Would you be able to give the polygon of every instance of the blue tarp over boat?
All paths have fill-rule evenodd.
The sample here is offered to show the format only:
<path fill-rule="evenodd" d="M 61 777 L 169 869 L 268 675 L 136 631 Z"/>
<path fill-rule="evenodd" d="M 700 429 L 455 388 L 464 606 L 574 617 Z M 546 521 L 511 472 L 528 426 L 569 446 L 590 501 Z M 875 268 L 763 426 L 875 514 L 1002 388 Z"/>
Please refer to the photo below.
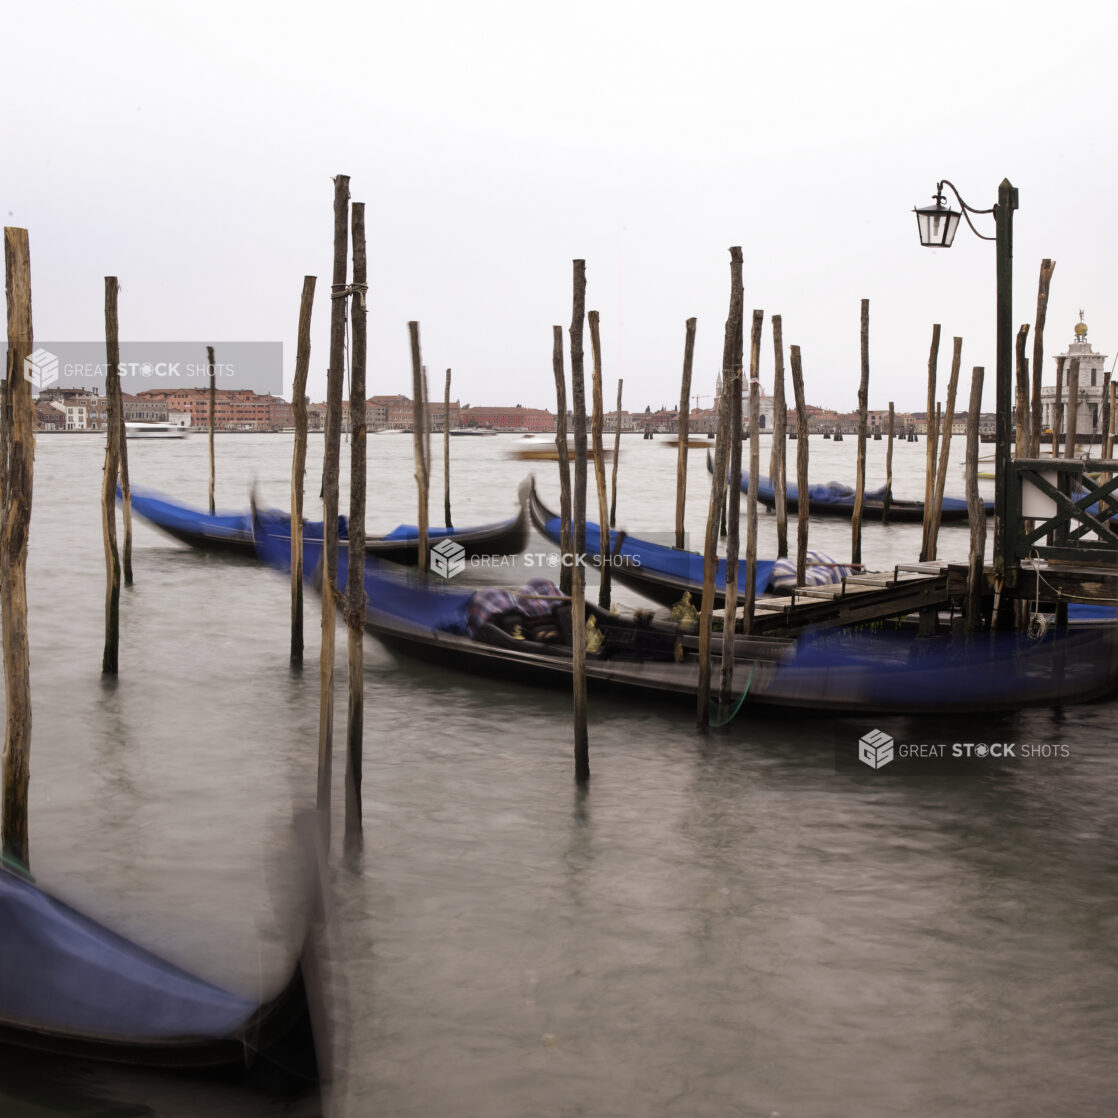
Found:
<path fill-rule="evenodd" d="M 812 513 L 822 515 L 851 516 L 855 505 L 855 491 L 851 486 L 835 481 L 808 486 L 809 507 Z M 924 502 L 893 498 L 889 500 L 888 513 L 890 519 L 901 521 L 923 520 Z M 863 518 L 881 520 L 885 509 L 886 486 L 865 491 L 863 498 Z M 941 519 L 945 523 L 965 521 L 969 515 L 965 499 L 943 496 Z M 759 475 L 756 479 L 756 493 L 758 502 L 769 508 L 775 507 L 776 497 L 774 485 L 770 478 Z M 789 482 L 786 487 L 786 504 L 789 511 L 798 509 L 799 492 L 796 484 Z M 748 472 L 742 472 L 741 488 L 744 493 L 750 492 L 751 480 Z M 993 501 L 983 503 L 987 515 L 993 515 Z M 708 451 L 707 459 L 708 471 L 713 472 L 713 461 Z"/>
<path fill-rule="evenodd" d="M 398 569 L 367 556 L 364 577 L 365 590 L 370 602 L 377 608 L 401 619 L 434 630 L 465 632 L 467 623 L 467 609 L 476 592 L 472 589 L 455 590 L 449 585 L 421 584 Z M 267 565 L 282 571 L 290 571 L 290 531 L 288 518 L 258 512 L 255 536 L 256 555 Z M 303 569 L 308 583 L 319 577 L 323 550 L 322 539 L 303 539 Z M 348 570 L 348 551 L 343 545 L 338 552 L 338 585 L 344 585 Z"/>
<path fill-rule="evenodd" d="M 141 1043 L 223 1039 L 235 1035 L 259 1008 L 259 1004 L 225 991 L 191 975 L 89 919 L 8 870 L 0 868 L 0 1019 L 5 1024 L 62 1034 L 76 1034 L 109 1042 Z"/>
<path fill-rule="evenodd" d="M 154 492 L 132 489 L 132 508 L 136 514 L 180 541 L 201 549 L 231 552 L 254 555 L 251 512 L 211 514 L 168 499 Z M 467 555 L 519 553 L 527 540 L 527 511 L 522 507 L 518 515 L 492 524 L 462 528 L 431 527 L 428 532 L 429 539 L 435 541 L 449 537 L 461 544 Z M 415 562 L 419 536 L 417 526 L 404 524 L 398 526 L 384 536 L 370 536 L 365 543 L 369 553 L 397 562 Z M 322 521 L 304 521 L 304 539 L 322 539 Z M 348 529 L 346 516 L 338 516 L 340 538 L 346 538 Z M 268 515 L 283 523 L 290 522 L 286 514 L 273 510 Z"/>

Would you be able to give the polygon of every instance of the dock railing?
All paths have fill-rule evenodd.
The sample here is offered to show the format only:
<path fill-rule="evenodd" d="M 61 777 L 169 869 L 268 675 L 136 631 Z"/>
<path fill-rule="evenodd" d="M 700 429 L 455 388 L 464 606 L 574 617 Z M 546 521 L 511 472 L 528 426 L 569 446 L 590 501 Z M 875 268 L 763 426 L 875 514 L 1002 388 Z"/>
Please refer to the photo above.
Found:
<path fill-rule="evenodd" d="M 1007 568 L 1016 569 L 1019 563 L 1034 556 L 1042 559 L 1089 563 L 1118 564 L 1118 531 L 1110 519 L 1118 515 L 1118 460 L 1104 459 L 1014 459 L 1009 462 L 1008 509 L 1006 544 Z"/>

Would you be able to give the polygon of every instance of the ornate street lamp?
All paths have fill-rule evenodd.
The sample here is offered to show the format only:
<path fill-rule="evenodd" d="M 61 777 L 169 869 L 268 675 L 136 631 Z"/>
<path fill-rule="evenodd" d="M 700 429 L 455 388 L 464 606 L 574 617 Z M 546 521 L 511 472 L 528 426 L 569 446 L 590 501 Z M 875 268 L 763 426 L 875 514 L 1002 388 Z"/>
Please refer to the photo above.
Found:
<path fill-rule="evenodd" d="M 1016 578 L 1016 570 L 1006 570 L 1006 543 L 1011 527 L 1008 523 L 1008 491 L 1010 424 L 1013 402 L 1012 370 L 1013 366 L 1012 299 L 1012 214 L 1018 207 L 1018 190 L 1005 178 L 999 186 L 998 203 L 990 209 L 981 210 L 967 205 L 952 182 L 943 179 L 938 183 L 933 206 L 915 209 L 922 246 L 950 248 L 961 215 L 978 238 L 996 241 L 996 414 L 994 570 L 1012 585 Z M 978 232 L 969 214 L 993 214 L 996 234 L 992 237 Z M 961 208 L 961 213 L 944 206 L 943 186 L 950 187 Z"/>
<path fill-rule="evenodd" d="M 921 244 L 926 247 L 937 247 L 950 248 L 960 219 L 960 213 L 945 206 L 942 191 L 943 183 L 939 183 L 934 197 L 935 205 L 921 208 L 913 208 L 917 218 Z"/>

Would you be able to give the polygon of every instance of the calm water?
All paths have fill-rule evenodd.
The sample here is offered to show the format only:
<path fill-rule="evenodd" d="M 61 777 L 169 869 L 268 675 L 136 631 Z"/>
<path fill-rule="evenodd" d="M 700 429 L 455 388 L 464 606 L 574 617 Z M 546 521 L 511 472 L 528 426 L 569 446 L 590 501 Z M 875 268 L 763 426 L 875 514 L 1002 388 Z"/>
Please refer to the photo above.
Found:
<path fill-rule="evenodd" d="M 836 719 L 744 710 L 725 732 L 697 737 L 691 711 L 591 700 L 591 791 L 574 792 L 568 696 L 398 661 L 366 638 L 365 849 L 347 859 L 335 838 L 330 882 L 337 911 L 331 1006 L 339 1027 L 337 1114 L 834 1117 L 1112 1115 L 1118 1102 L 1118 938 L 1115 705 L 951 719 Z M 251 992 L 278 986 L 292 961 L 300 908 L 290 818 L 313 801 L 317 742 L 317 599 L 308 597 L 306 672 L 288 670 L 288 582 L 252 564 L 197 555 L 137 523 L 134 587 L 123 595 L 120 682 L 100 681 L 104 579 L 98 506 L 103 448 L 94 436 L 43 436 L 38 444 L 30 575 L 34 716 L 31 799 L 31 866 L 42 884 L 114 927 L 216 981 Z M 245 1100 L 220 1091 L 105 1075 L 37 1091 L 35 1067 L 7 1061 L 8 1114 L 243 1114 Z M 509 516 L 528 465 L 506 457 L 516 438 L 452 439 L 455 521 L 467 525 Z M 637 536 L 672 524 L 675 454 L 661 440 L 624 440 L 617 521 Z M 242 509 L 254 479 L 266 503 L 288 503 L 290 436 L 226 436 L 217 439 L 219 505 Z M 876 726 L 903 742 L 1004 741 L 1066 745 L 1066 757 L 896 763 L 875 773 L 854 761 L 858 736 Z M 206 438 L 129 444 L 133 482 L 203 506 L 207 491 Z M 415 519 L 411 436 L 370 437 L 370 531 Z M 920 526 L 864 527 L 863 558 L 872 567 L 916 559 Z M 811 440 L 812 480 L 852 480 L 856 440 Z M 895 444 L 896 495 L 923 496 L 924 442 Z M 688 528 L 700 540 L 709 490 L 702 452 L 691 452 Z M 812 546 L 847 557 L 850 524 L 812 522 Z M 966 558 L 967 529 L 943 528 L 941 555 Z M 883 482 L 885 441 L 869 443 L 869 484 Z M 553 464 L 535 463 L 545 500 L 558 504 Z M 761 515 L 760 555 L 775 553 L 774 518 Z M 308 495 L 318 494 L 321 441 L 312 442 Z M 341 835 L 341 753 L 335 763 L 335 835 Z M 345 727 L 343 661 L 334 723 Z M 949 492 L 962 495 L 962 469 L 951 467 Z M 432 507 L 441 511 L 441 468 L 435 471 Z M 523 572 L 497 571 L 488 579 L 515 583 Z M 38 1110 L 10 1101 L 34 1094 Z"/>

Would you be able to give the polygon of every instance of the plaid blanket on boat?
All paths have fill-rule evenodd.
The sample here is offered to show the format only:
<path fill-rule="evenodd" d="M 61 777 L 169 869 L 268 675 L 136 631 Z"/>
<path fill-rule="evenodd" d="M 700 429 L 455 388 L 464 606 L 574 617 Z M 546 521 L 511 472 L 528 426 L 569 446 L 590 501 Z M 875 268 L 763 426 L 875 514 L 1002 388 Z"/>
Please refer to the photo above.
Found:
<path fill-rule="evenodd" d="M 548 579 L 538 578 L 530 581 L 515 592 L 497 588 L 488 588 L 477 591 L 467 606 L 467 632 L 472 638 L 482 625 L 494 617 L 514 609 L 526 617 L 547 615 L 556 603 L 541 599 L 562 597 L 558 587 Z"/>
<path fill-rule="evenodd" d="M 805 585 L 814 586 L 838 583 L 847 575 L 856 574 L 856 568 L 837 564 L 835 560 L 825 553 L 809 550 L 807 554 L 807 564 L 805 572 Z M 771 590 L 791 590 L 797 586 L 795 559 L 783 558 L 777 560 L 774 565 L 770 582 Z"/>

